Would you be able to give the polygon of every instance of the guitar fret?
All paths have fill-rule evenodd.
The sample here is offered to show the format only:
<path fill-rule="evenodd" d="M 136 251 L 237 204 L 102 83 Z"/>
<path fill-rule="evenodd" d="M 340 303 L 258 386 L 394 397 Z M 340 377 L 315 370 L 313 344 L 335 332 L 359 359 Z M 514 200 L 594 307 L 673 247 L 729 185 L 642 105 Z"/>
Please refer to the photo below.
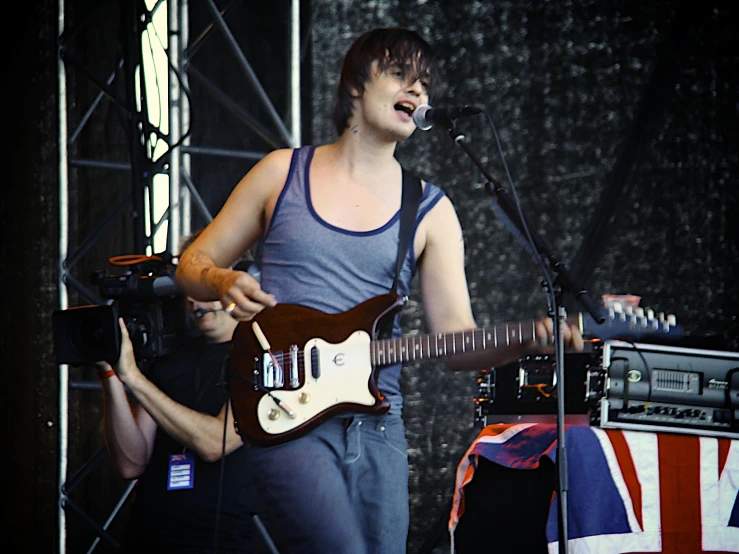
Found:
<path fill-rule="evenodd" d="M 373 365 L 378 366 L 415 361 L 433 357 L 443 357 L 489 349 L 522 344 L 529 341 L 539 341 L 535 320 L 531 320 L 530 327 L 527 322 L 508 323 L 486 327 L 441 333 L 420 335 L 410 335 L 373 341 L 370 346 L 370 360 Z M 498 334 L 502 332 L 505 325 L 505 336 Z"/>

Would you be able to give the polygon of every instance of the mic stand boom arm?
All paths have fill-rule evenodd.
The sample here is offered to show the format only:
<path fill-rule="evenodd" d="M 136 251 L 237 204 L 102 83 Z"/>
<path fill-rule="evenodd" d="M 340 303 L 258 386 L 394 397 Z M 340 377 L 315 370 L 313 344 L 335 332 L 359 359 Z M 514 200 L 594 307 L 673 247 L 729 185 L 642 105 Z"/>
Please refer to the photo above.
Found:
<path fill-rule="evenodd" d="M 565 265 L 555 254 L 543 238 L 534 231 L 517 205 L 500 185 L 487 171 L 466 143 L 464 135 L 456 130 L 453 121 L 447 130 L 454 142 L 460 146 L 480 170 L 487 180 L 486 190 L 493 196 L 494 201 L 493 206 L 496 213 L 520 241 L 525 250 L 531 254 L 536 265 L 546 264 L 557 273 L 556 289 L 570 291 L 597 323 L 602 323 L 605 319 L 601 311 L 584 288 L 575 283 Z M 568 486 L 567 459 L 565 437 L 565 396 L 564 345 L 561 331 L 565 321 L 564 309 L 559 303 L 557 290 L 550 290 L 553 301 L 550 301 L 550 312 L 554 325 L 555 366 L 557 382 L 557 466 L 558 473 L 557 486 L 559 510 L 558 525 L 559 529 L 558 540 L 559 553 L 566 553 L 568 546 L 568 527 L 567 523 L 568 505 Z M 548 283 L 550 289 L 554 284 Z"/>

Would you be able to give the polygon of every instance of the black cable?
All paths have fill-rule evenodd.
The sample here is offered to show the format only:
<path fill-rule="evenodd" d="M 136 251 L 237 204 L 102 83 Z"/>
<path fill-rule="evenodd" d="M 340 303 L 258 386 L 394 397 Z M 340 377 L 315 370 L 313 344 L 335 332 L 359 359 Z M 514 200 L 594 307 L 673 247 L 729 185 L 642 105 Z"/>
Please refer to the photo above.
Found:
<path fill-rule="evenodd" d="M 226 441 L 227 427 L 229 415 L 230 397 L 226 387 L 224 386 L 224 390 L 226 390 L 226 409 L 224 419 L 222 439 L 222 451 L 220 465 L 220 472 L 215 520 L 213 544 L 213 554 L 217 554 L 219 529 L 224 478 L 225 477 L 226 447 Z M 222 381 L 225 385 L 225 380 Z"/>

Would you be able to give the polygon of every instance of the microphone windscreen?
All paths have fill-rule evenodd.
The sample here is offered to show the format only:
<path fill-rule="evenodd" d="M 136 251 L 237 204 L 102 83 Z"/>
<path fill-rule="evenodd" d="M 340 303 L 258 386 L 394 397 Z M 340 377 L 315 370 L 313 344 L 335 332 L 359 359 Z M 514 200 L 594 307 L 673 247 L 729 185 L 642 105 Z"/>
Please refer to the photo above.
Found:
<path fill-rule="evenodd" d="M 424 104 L 417 107 L 414 111 L 412 115 L 412 119 L 418 128 L 422 130 L 427 130 L 431 129 L 432 125 L 428 121 L 426 117 L 426 113 L 431 109 L 431 105 Z"/>

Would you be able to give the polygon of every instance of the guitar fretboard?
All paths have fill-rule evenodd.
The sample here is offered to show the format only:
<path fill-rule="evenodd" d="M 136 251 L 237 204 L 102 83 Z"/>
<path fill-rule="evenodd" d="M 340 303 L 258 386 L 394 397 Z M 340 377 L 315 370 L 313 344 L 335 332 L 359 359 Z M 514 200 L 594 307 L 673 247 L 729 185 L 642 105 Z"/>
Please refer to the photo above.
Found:
<path fill-rule="evenodd" d="M 528 323 L 505 324 L 456 332 L 421 335 L 408 335 L 396 338 L 378 340 L 371 343 L 371 361 L 373 366 L 380 366 L 439 357 L 451 356 L 504 347 L 536 341 L 535 320 Z"/>

